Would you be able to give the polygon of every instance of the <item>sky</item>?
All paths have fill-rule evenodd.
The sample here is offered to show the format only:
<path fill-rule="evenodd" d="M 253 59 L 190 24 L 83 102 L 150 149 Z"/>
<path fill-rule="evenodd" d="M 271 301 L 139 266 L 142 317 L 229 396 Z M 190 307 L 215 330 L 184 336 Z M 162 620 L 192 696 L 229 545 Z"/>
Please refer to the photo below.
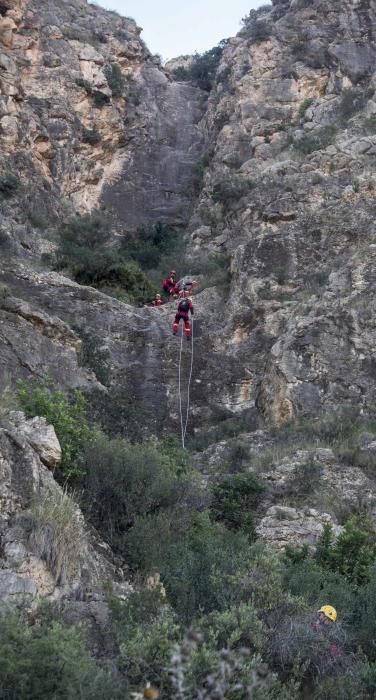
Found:
<path fill-rule="evenodd" d="M 142 37 L 152 53 L 160 54 L 164 60 L 181 55 L 205 51 L 216 45 L 221 39 L 233 36 L 239 31 L 241 24 L 241 18 L 248 14 L 251 9 L 266 4 L 266 0 L 95 0 L 94 3 L 111 10 L 116 10 L 122 15 L 134 18 L 139 26 L 143 27 Z"/>

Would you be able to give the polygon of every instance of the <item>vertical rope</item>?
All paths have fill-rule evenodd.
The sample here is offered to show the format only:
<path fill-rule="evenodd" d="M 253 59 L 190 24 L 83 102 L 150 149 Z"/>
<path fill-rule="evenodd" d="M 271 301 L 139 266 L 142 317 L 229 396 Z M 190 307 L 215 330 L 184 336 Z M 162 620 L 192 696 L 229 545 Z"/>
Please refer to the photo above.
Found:
<path fill-rule="evenodd" d="M 185 425 L 184 432 L 184 442 L 186 437 L 187 429 L 189 419 L 190 403 L 190 389 L 192 377 L 193 369 L 194 349 L 194 345 L 193 334 L 194 328 L 193 315 L 191 318 L 191 358 L 190 373 L 188 382 L 187 399 L 187 408 Z"/>
<path fill-rule="evenodd" d="M 185 450 L 185 436 L 183 424 L 182 402 L 181 389 L 181 361 L 182 357 L 183 337 L 183 332 L 182 330 L 181 337 L 179 356 L 179 361 L 178 380 L 179 402 L 180 419 L 181 429 L 181 436 L 182 446 Z M 180 327 L 180 322 L 179 325 Z"/>

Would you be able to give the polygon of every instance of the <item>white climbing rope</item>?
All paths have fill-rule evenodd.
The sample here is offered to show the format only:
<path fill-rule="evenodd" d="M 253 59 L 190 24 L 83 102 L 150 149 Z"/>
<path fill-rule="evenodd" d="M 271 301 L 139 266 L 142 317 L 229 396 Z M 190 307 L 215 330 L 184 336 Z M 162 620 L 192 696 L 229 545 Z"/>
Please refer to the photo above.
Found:
<path fill-rule="evenodd" d="M 178 381 L 179 403 L 180 420 L 181 430 L 181 436 L 182 446 L 185 450 L 185 439 L 183 423 L 182 405 L 181 384 L 181 361 L 182 357 L 183 337 L 183 330 L 182 328 L 180 347 L 179 353 L 178 376 Z"/>
<path fill-rule="evenodd" d="M 181 383 L 181 365 L 182 357 L 183 339 L 184 329 L 182 328 L 179 352 L 178 375 L 179 410 L 180 415 L 181 437 L 182 446 L 185 450 L 185 441 L 189 419 L 190 405 L 190 389 L 193 371 L 194 344 L 193 339 L 193 316 L 191 319 L 191 361 L 187 392 L 187 402 L 185 424 L 183 418 L 182 400 Z"/>
<path fill-rule="evenodd" d="M 191 358 L 190 373 L 188 382 L 187 397 L 187 409 L 185 426 L 184 433 L 184 443 L 186 436 L 188 423 L 189 419 L 190 403 L 190 389 L 192 377 L 193 369 L 194 349 L 193 334 L 194 326 L 193 317 L 191 317 Z"/>

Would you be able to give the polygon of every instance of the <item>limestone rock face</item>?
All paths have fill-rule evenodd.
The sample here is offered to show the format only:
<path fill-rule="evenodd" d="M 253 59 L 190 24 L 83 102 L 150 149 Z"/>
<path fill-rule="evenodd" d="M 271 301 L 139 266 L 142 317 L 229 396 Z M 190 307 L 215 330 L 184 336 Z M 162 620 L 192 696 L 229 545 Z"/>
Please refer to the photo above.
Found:
<path fill-rule="evenodd" d="M 87 529 L 81 511 L 55 481 L 50 471 L 42 462 L 52 465 L 61 457 L 60 447 L 53 429 L 42 417 L 27 421 L 21 412 L 9 414 L 0 432 L 0 540 L 1 546 L 0 569 L 0 599 L 28 598 L 30 605 L 37 596 L 47 597 L 52 600 L 76 600 L 78 595 L 82 600 L 98 601 L 101 606 L 104 600 L 100 583 L 107 579 L 112 579 L 118 593 L 125 596 L 131 589 L 123 574 L 120 561 L 116 560 L 107 545 L 93 532 Z M 64 551 L 54 552 L 54 527 L 53 512 L 64 507 L 69 508 L 74 522 L 72 526 L 79 545 L 65 560 Z M 64 565 L 56 569 L 56 555 Z M 61 516 L 58 525 L 60 539 L 63 520 Z"/>
<path fill-rule="evenodd" d="M 61 448 L 53 426 L 48 424 L 45 418 L 41 417 L 36 417 L 27 421 L 22 413 L 14 412 L 9 415 L 14 426 L 22 426 L 22 431 L 27 441 L 37 453 L 42 463 L 51 468 L 55 467 L 61 460 Z"/>
<path fill-rule="evenodd" d="M 312 546 L 317 542 L 323 531 L 324 524 L 329 522 L 332 526 L 334 535 L 338 535 L 341 531 L 339 527 L 334 525 L 329 514 L 319 512 L 314 509 L 307 508 L 303 510 L 282 506 L 273 506 L 267 512 L 258 525 L 256 529 L 258 536 L 272 544 L 278 549 L 282 549 L 287 545 L 301 546 L 303 544 L 308 544 Z"/>
<path fill-rule="evenodd" d="M 251 12 L 243 29 L 225 48 L 202 127 L 207 131 L 211 159 L 206 169 L 200 201 L 190 222 L 192 251 L 229 254 L 231 261 L 231 283 L 229 299 L 221 311 L 222 325 L 220 344 L 225 354 L 251 378 L 244 398 L 240 397 L 239 407 L 255 406 L 269 424 L 282 425 L 297 416 L 312 416 L 340 405 L 373 406 L 375 396 L 373 348 L 376 340 L 373 323 L 375 234 L 373 161 L 376 153 L 372 115 L 376 65 L 374 46 L 370 38 L 375 18 L 375 4 L 333 1 L 328 5 L 316 0 L 310 3 L 275 2 L 272 11 Z"/>
<path fill-rule="evenodd" d="M 108 206 L 116 218 L 114 237 L 158 221 L 186 227 L 185 237 L 194 268 L 218 254 L 228 263 L 228 277 L 208 288 L 206 270 L 202 269 L 195 298 L 193 375 L 190 389 L 190 432 L 204 430 L 226 416 L 240 417 L 247 411 L 256 424 L 261 418 L 263 430 L 251 434 L 252 449 L 261 452 L 273 440 L 269 428 L 354 406 L 365 414 L 376 405 L 375 362 L 375 157 L 376 71 L 374 2 L 274 0 L 272 8 L 251 12 L 240 33 L 226 44 L 208 100 L 196 86 L 173 80 L 171 70 L 188 62 L 177 60 L 164 69 L 144 46 L 136 23 L 81 0 L 2 0 L 0 15 L 0 178 L 1 200 L 0 223 L 0 338 L 0 372 L 20 379 L 51 377 L 55 388 L 101 387 L 93 372 L 81 366 L 80 341 L 74 327 L 78 325 L 97 335 L 109 353 L 110 383 L 147 408 L 151 416 L 151 431 L 179 430 L 179 339 L 170 338 L 175 306 L 167 303 L 162 309 L 136 309 L 42 267 L 56 246 L 56 229 L 68 216 Z M 265 500 L 260 517 L 260 535 L 280 543 L 293 540 L 293 523 L 299 523 L 299 540 L 314 543 L 327 516 L 336 524 L 336 516 L 321 499 L 304 506 L 294 498 L 300 468 L 312 461 L 309 454 L 290 454 L 261 477 L 274 493 Z M 364 438 L 358 449 L 356 466 L 339 464 L 333 453 L 313 454 L 318 488 L 352 507 L 360 497 L 374 515 L 374 486 L 366 471 L 375 450 L 373 438 Z M 4 480 L 1 497 L 10 517 L 28 506 L 34 487 L 22 481 L 25 494 L 13 490 L 15 455 L 6 457 L 18 444 L 4 430 L 0 437 L 5 456 L 0 464 Z M 34 571 L 33 581 L 43 579 L 43 564 L 31 553 L 26 567 L 12 569 L 9 561 L 23 560 L 23 525 L 14 523 L 4 569 L 13 588 L 21 588 L 22 571 Z M 59 450 L 35 441 L 39 456 L 31 446 L 33 428 L 21 429 L 30 472 L 40 480 L 50 478 L 41 461 L 53 466 Z M 222 442 L 205 455 L 205 478 L 209 478 L 226 452 Z M 190 346 L 185 343 L 182 356 L 183 406 L 188 401 Z M 15 196 L 5 196 L 8 174 L 21 176 Z M 44 590 L 55 591 L 55 582 L 46 575 Z M 288 511 L 278 515 L 278 493 Z M 279 522 L 284 522 L 283 536 L 278 540 Z M 195 169 L 204 176 L 198 187 Z M 44 226 L 34 214 L 48 218 Z"/>
<path fill-rule="evenodd" d="M 197 125 L 203 114 L 201 91 L 191 86 L 172 82 L 158 60 L 152 57 L 140 37 L 140 29 L 134 21 L 78 0 L 72 1 L 17 0 L 11 8 L 3 5 L 5 13 L 0 19 L 0 169 L 21 174 L 24 195 L 17 200 L 16 211 L 5 206 L 0 221 L 5 224 L 13 247 L 19 256 L 39 256 L 41 252 L 50 252 L 38 228 L 25 221 L 25 210 L 46 214 L 53 226 L 65 215 L 62 198 L 69 202 L 71 210 L 82 213 L 97 208 L 104 200 L 120 218 L 120 224 L 130 230 L 150 220 L 183 221 L 188 215 L 193 167 L 201 152 L 202 136 Z"/>

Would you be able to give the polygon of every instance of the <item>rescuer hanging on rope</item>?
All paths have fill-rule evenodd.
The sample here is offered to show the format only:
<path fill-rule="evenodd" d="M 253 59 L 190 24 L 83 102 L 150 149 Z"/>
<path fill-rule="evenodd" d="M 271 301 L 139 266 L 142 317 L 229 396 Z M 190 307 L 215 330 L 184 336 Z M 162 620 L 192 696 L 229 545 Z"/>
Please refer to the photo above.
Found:
<path fill-rule="evenodd" d="M 187 340 L 189 340 L 191 333 L 191 327 L 189 319 L 189 314 L 190 312 L 192 317 L 194 313 L 193 310 L 192 297 L 188 296 L 190 295 L 189 289 L 184 291 L 184 296 L 179 302 L 173 326 L 173 334 L 177 335 L 178 330 L 180 321 L 182 319 L 184 323 L 185 328 L 185 332 Z"/>
<path fill-rule="evenodd" d="M 176 271 L 172 270 L 169 277 L 168 277 L 163 281 L 162 286 L 164 290 L 171 298 L 175 298 L 179 294 L 180 288 L 177 282 L 176 277 Z"/>

